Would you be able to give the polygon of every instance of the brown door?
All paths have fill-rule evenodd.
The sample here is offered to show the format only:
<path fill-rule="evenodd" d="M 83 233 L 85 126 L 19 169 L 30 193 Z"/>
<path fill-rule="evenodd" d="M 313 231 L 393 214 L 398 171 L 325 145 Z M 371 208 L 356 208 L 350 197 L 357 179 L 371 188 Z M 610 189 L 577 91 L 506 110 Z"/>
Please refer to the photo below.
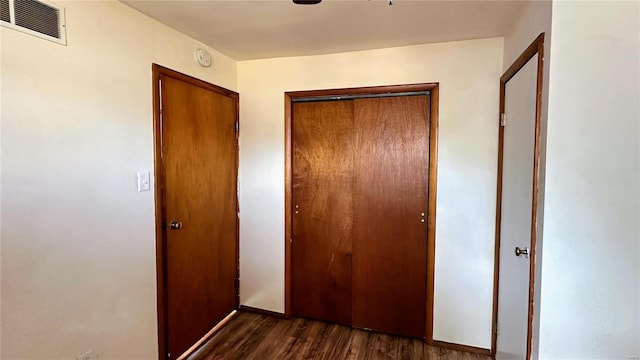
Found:
<path fill-rule="evenodd" d="M 166 225 L 165 236 L 165 282 L 166 332 L 167 352 L 171 354 L 170 358 L 176 358 L 199 340 L 222 319 L 237 307 L 237 203 L 236 190 L 237 168 L 237 147 L 235 125 L 237 117 L 237 99 L 194 84 L 183 79 L 161 76 L 161 88 L 162 110 L 161 131 L 164 219 Z"/>
<path fill-rule="evenodd" d="M 427 262 L 427 229 L 426 224 L 427 196 L 430 100 L 428 96 L 407 96 L 399 97 L 355 100 L 354 107 L 355 151 L 354 155 L 353 230 L 353 326 L 388 333 L 420 338 L 425 337 Z"/>
<path fill-rule="evenodd" d="M 295 315 L 345 324 L 351 324 L 351 247 L 352 197 L 353 101 L 348 101 L 295 103 L 293 109 L 295 120 L 293 128 L 293 224 L 292 265 L 294 269 L 292 275 L 292 310 Z"/>
<path fill-rule="evenodd" d="M 425 337 L 427 262 L 427 200 L 430 98 L 426 95 L 299 103 L 293 103 L 292 163 L 292 309 L 294 315 L 341 323 L 382 332 L 421 338 Z"/>

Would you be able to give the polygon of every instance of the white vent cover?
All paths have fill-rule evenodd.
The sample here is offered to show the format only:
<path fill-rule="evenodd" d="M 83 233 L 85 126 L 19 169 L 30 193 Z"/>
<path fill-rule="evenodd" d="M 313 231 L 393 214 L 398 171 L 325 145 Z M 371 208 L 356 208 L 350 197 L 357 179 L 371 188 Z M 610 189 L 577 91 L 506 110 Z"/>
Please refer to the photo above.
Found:
<path fill-rule="evenodd" d="M 44 0 L 0 0 L 0 25 L 45 39 L 66 45 L 66 38 L 65 15 L 64 8 Z"/>

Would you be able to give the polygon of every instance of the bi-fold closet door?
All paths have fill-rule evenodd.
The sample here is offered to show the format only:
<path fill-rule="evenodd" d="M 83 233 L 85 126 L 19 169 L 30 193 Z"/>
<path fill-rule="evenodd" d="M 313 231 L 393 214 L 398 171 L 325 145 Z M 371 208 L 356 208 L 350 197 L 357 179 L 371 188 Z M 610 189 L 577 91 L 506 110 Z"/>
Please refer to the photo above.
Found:
<path fill-rule="evenodd" d="M 292 158 L 293 241 L 292 246 L 292 309 L 294 315 L 338 323 L 381 332 L 420 338 L 425 337 L 427 265 L 427 194 L 429 159 L 429 130 L 430 96 L 414 95 L 342 100 L 297 102 L 293 103 Z"/>

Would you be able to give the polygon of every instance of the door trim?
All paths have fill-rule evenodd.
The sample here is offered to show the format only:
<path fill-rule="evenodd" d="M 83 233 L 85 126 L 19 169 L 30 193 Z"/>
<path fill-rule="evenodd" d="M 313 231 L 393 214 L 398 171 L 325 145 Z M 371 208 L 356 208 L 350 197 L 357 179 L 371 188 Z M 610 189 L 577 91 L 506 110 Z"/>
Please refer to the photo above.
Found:
<path fill-rule="evenodd" d="M 499 285 L 500 244 L 502 193 L 503 160 L 504 140 L 504 127 L 500 125 L 500 118 L 505 109 L 505 95 L 507 82 L 537 54 L 538 56 L 537 68 L 535 128 L 533 177 L 532 182 L 533 192 L 531 221 L 531 232 L 529 282 L 527 340 L 527 354 L 526 359 L 530 358 L 532 350 L 532 334 L 533 330 L 535 263 L 537 235 L 537 215 L 539 187 L 540 134 L 544 57 L 544 33 L 541 33 L 516 60 L 500 78 L 500 107 L 498 123 L 499 132 L 498 153 L 495 232 L 494 264 L 493 318 L 492 325 L 492 341 L 491 354 L 495 357 L 497 349 L 498 293 Z"/>
<path fill-rule="evenodd" d="M 236 122 L 239 122 L 239 94 L 235 92 L 212 84 L 156 64 L 152 64 L 153 112 L 154 166 L 155 229 L 156 239 L 156 274 L 157 296 L 158 344 L 158 359 L 166 359 L 167 349 L 167 325 L 166 320 L 167 316 L 166 301 L 166 232 L 162 223 L 166 213 L 164 197 L 164 171 L 162 159 L 162 142 L 161 93 L 160 80 L 165 77 L 173 78 L 234 99 L 235 105 Z M 236 216 L 236 279 L 239 279 L 239 224 Z M 236 189 L 236 215 L 239 209 L 237 194 L 238 162 L 238 134 L 236 134 L 236 156 L 235 167 Z M 236 293 L 236 304 L 234 308 L 238 309 L 239 302 L 238 293 Z"/>
<path fill-rule="evenodd" d="M 430 91 L 431 101 L 431 108 L 429 130 L 429 170 L 428 193 L 427 232 L 427 275 L 426 284 L 427 288 L 425 341 L 433 346 L 433 301 L 435 258 L 436 196 L 437 190 L 437 156 L 439 89 L 439 83 L 424 83 L 417 84 L 352 88 L 285 92 L 284 96 L 285 110 L 285 257 L 285 317 L 291 317 L 291 272 L 292 202 L 292 104 L 294 99 L 301 98 L 387 94 Z"/>

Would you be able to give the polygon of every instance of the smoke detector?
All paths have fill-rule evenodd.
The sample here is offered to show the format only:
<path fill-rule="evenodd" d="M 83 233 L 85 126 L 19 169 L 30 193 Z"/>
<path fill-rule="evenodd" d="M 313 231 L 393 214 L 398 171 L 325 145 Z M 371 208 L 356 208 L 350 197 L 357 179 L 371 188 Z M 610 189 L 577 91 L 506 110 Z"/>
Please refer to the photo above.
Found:
<path fill-rule="evenodd" d="M 210 53 L 203 49 L 197 49 L 195 52 L 195 58 L 199 65 L 203 67 L 207 67 L 211 66 L 211 57 Z"/>

